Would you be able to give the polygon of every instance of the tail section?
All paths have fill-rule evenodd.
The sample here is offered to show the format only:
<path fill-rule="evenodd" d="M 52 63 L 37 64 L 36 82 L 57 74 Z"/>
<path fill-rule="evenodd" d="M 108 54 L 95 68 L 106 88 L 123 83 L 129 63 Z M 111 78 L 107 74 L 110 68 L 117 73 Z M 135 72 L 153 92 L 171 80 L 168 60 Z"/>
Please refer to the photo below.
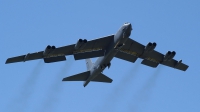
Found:
<path fill-rule="evenodd" d="M 93 64 L 90 58 L 89 59 L 85 59 L 87 68 L 88 72 L 89 71 L 93 65 Z"/>
<path fill-rule="evenodd" d="M 87 72 L 84 72 L 71 76 L 65 78 L 64 77 L 62 81 L 86 81 L 90 75 L 90 71 L 85 71 Z"/>
<path fill-rule="evenodd" d="M 93 79 L 89 79 L 92 77 L 90 77 L 85 81 L 84 86 L 85 88 L 87 86 L 90 81 L 99 82 L 112 83 L 110 82 L 114 81 L 105 75 L 101 73 L 98 75 Z"/>
<path fill-rule="evenodd" d="M 105 75 L 101 73 L 99 75 L 92 80 L 90 81 L 99 82 L 111 83 L 113 80 Z"/>

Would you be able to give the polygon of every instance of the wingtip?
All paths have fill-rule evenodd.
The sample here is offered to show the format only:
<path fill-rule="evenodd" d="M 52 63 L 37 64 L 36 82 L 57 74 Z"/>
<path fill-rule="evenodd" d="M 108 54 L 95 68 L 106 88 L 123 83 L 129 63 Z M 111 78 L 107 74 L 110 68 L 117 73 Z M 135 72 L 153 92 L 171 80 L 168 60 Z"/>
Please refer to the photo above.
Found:
<path fill-rule="evenodd" d="M 110 83 L 114 82 L 113 81 L 112 79 Z"/>
<path fill-rule="evenodd" d="M 63 78 L 62 81 L 67 81 L 65 79 L 67 78 Z"/>
<path fill-rule="evenodd" d="M 8 64 L 8 58 L 5 63 L 6 64 Z"/>
<path fill-rule="evenodd" d="M 85 88 L 88 84 L 88 82 L 85 82 L 83 85 Z"/>
<path fill-rule="evenodd" d="M 189 67 L 188 65 L 184 71 L 188 71 L 187 70 Z"/>

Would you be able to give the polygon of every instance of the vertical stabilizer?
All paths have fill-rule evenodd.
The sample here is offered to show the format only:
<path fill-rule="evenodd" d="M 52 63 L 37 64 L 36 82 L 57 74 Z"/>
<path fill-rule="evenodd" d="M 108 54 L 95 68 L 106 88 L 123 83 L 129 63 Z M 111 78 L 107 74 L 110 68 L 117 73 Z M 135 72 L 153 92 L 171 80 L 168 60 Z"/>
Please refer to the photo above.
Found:
<path fill-rule="evenodd" d="M 93 65 L 93 64 L 90 58 L 89 59 L 85 59 L 87 68 L 88 72 L 89 71 Z"/>

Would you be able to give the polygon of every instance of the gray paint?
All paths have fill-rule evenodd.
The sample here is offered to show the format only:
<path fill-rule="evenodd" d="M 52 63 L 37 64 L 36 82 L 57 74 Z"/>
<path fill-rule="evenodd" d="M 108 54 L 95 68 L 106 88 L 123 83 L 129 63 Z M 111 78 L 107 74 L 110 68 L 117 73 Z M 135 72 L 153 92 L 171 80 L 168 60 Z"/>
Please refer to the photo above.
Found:
<path fill-rule="evenodd" d="M 6 60 L 6 64 L 20 62 L 31 61 L 29 60 L 44 59 L 45 63 L 50 63 L 54 62 L 63 61 L 65 60 L 65 56 L 70 55 L 74 55 L 74 60 L 86 59 L 87 64 L 87 71 L 76 75 L 64 78 L 63 81 L 85 81 L 84 86 L 84 87 L 91 81 L 104 82 L 111 83 L 113 79 L 111 79 L 103 74 L 102 75 L 103 70 L 107 67 L 109 68 L 111 65 L 111 61 L 114 57 L 128 61 L 133 63 L 139 58 L 143 59 L 142 64 L 155 68 L 156 67 L 160 64 L 180 70 L 185 71 L 187 70 L 189 66 L 183 63 L 182 64 L 182 60 L 176 61 L 178 60 L 173 59 L 177 52 L 173 51 L 168 51 L 167 53 L 163 54 L 155 50 L 157 44 L 155 42 L 151 43 L 149 43 L 145 46 L 134 40 L 130 38 L 129 37 L 131 33 L 132 27 L 130 23 L 125 23 L 117 32 L 115 35 L 111 35 L 96 39 L 88 41 L 86 39 L 82 40 L 78 39 L 80 40 L 75 44 L 60 47 L 50 46 L 48 45 L 44 51 L 34 52 L 36 53 L 30 53 L 23 55 L 9 58 Z M 93 58 L 95 57 L 99 57 L 96 62 L 91 64 L 90 60 L 87 60 L 89 58 Z"/>
<path fill-rule="evenodd" d="M 89 78 L 85 81 L 84 86 L 84 87 L 88 85 L 88 83 L 100 74 L 107 66 L 103 66 L 109 64 L 110 62 L 114 57 L 117 53 L 119 51 L 117 46 L 120 45 L 124 44 L 126 42 L 127 38 L 129 38 L 132 28 L 131 24 L 129 23 L 125 23 L 118 31 L 114 36 L 114 42 L 113 42 L 107 47 L 106 51 L 105 56 L 99 57 L 95 63 L 94 62 L 94 66 L 90 69 L 90 74 Z"/>

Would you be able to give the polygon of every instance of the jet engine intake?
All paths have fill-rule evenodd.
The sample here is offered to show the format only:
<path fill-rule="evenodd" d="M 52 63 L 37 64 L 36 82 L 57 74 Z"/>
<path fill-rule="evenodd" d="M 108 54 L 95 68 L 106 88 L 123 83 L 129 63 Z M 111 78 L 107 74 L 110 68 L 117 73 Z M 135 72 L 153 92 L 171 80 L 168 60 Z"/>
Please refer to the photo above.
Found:
<path fill-rule="evenodd" d="M 53 51 L 55 49 L 57 48 L 54 46 L 52 46 Z"/>
<path fill-rule="evenodd" d="M 174 51 L 170 52 L 172 51 L 168 51 L 164 57 L 164 61 L 170 61 L 172 58 L 173 60 L 173 58 L 176 54 L 176 52 Z"/>
<path fill-rule="evenodd" d="M 57 49 L 55 48 L 57 47 L 48 45 L 44 51 L 43 54 L 45 56 L 49 55 L 54 49 Z"/>
<path fill-rule="evenodd" d="M 153 43 L 149 42 L 146 46 L 145 48 L 145 52 L 152 52 L 155 48 L 157 44 L 154 42 Z"/>
<path fill-rule="evenodd" d="M 167 59 L 169 60 L 173 59 L 176 54 L 175 50 L 174 52 L 173 50 L 169 58 Z"/>
<path fill-rule="evenodd" d="M 86 39 L 82 40 L 84 39 L 79 39 L 76 44 L 75 47 L 75 49 L 84 48 L 87 42 L 87 40 Z"/>

